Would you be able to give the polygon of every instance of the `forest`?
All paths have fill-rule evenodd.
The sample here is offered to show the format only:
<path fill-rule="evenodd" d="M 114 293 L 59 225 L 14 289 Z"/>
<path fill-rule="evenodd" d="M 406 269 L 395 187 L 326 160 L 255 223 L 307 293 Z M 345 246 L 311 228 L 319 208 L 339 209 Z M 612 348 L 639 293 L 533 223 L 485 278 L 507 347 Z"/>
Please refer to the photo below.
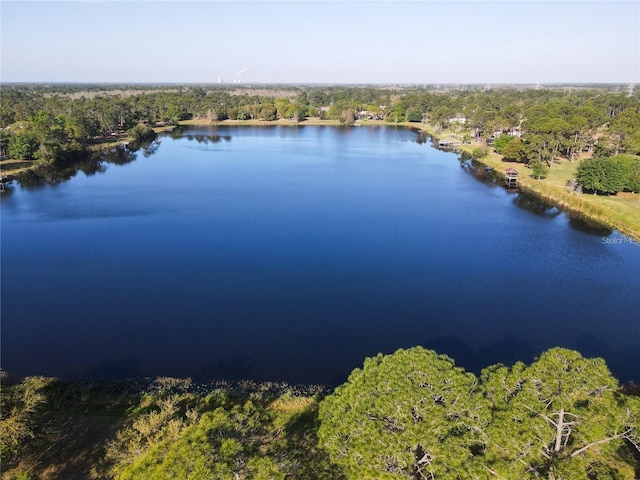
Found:
<path fill-rule="evenodd" d="M 555 348 L 542 353 L 532 364 L 492 365 L 476 375 L 456 366 L 453 359 L 420 346 L 366 359 L 362 368 L 357 368 L 338 388 L 245 382 L 198 385 L 187 379 L 161 378 L 120 382 L 75 381 L 38 377 L 15 380 L 3 373 L 1 435 L 2 479 L 59 478 L 130 479 L 436 479 L 636 479 L 640 473 L 640 391 L 635 384 L 620 386 L 601 358 L 583 358 L 577 351 Z"/>
<path fill-rule="evenodd" d="M 537 89 L 511 87 L 486 90 L 478 87 L 459 89 L 323 86 L 224 87 L 220 86 L 83 86 L 3 85 L 1 93 L 0 126 L 2 130 L 0 149 L 4 158 L 42 163 L 54 163 L 84 152 L 89 146 L 126 133 L 132 138 L 139 139 L 150 136 L 153 127 L 197 120 L 211 125 L 228 120 L 269 123 L 286 120 L 297 124 L 311 118 L 350 125 L 357 121 L 382 121 L 394 124 L 429 124 L 437 132 L 450 131 L 464 143 L 495 144 L 495 149 L 506 159 L 529 165 L 541 179 L 561 158 L 573 163 L 586 155 L 599 161 L 585 161 L 573 187 L 602 194 L 614 194 L 620 191 L 637 192 L 640 180 L 640 94 L 610 87 L 592 88 L 562 87 Z"/>

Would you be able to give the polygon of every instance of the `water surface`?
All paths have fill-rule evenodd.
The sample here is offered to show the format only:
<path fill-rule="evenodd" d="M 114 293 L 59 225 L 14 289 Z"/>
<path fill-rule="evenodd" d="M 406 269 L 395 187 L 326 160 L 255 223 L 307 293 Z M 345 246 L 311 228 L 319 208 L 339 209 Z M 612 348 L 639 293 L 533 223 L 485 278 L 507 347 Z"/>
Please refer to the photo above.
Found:
<path fill-rule="evenodd" d="M 244 378 L 328 383 L 340 380 L 367 356 L 421 344 L 452 355 L 462 365 L 473 370 L 500 361 L 530 360 L 546 347 L 561 346 L 580 349 L 583 354 L 604 356 L 618 378 L 640 380 L 640 296 L 638 292 L 640 248 L 616 233 L 586 229 L 555 209 L 506 191 L 452 153 L 436 150 L 410 130 L 389 128 L 275 127 L 188 129 L 163 137 L 143 152 L 115 151 L 106 162 L 88 164 L 68 181 L 29 187 L 16 185 L 2 199 L 2 368 L 14 373 L 96 377 L 146 375 L 190 376 L 200 380 Z"/>

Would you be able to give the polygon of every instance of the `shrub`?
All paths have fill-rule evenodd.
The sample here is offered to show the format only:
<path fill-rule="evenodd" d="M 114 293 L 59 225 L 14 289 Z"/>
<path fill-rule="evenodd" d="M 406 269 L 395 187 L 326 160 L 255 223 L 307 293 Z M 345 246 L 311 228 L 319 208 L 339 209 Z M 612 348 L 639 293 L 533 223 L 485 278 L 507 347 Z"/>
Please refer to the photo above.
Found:
<path fill-rule="evenodd" d="M 494 142 L 494 146 L 496 150 L 498 153 L 502 153 L 502 151 L 506 145 L 507 145 L 517 137 L 510 135 L 505 135 L 503 134 L 496 138 Z"/>
<path fill-rule="evenodd" d="M 132 128 L 127 132 L 129 137 L 136 141 L 142 141 L 148 139 L 153 139 L 156 135 L 152 128 L 148 126 L 142 124 L 138 124 Z"/>
<path fill-rule="evenodd" d="M 472 156 L 477 159 L 479 159 L 487 156 L 488 152 L 486 147 L 477 147 L 472 150 Z"/>
<path fill-rule="evenodd" d="M 614 194 L 625 189 L 627 182 L 625 169 L 622 163 L 611 158 L 603 158 L 596 157 L 588 159 L 582 160 L 577 170 L 576 177 L 584 189 L 594 193 L 609 194 Z"/>

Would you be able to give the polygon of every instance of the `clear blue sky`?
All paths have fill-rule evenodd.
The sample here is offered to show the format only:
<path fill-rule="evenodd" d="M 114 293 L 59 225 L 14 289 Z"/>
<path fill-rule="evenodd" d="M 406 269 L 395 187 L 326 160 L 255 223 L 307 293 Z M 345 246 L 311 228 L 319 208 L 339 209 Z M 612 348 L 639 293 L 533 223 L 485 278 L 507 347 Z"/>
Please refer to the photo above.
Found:
<path fill-rule="evenodd" d="M 215 82 L 219 74 L 225 74 L 225 81 L 232 82 L 237 72 L 248 66 L 243 83 L 277 82 L 284 83 L 469 83 L 640 82 L 640 1 L 437 2 L 425 1 L 397 2 L 342 1 L 254 2 L 237 1 L 161 2 L 97 1 L 38 2 L 1 0 L 1 81 L 8 82 Z"/>

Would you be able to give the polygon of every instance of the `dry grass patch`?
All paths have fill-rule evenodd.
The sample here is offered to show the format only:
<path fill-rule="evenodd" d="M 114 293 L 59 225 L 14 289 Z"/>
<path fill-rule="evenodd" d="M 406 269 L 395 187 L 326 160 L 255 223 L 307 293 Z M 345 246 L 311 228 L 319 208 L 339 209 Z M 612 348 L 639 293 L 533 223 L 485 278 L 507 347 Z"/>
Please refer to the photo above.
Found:
<path fill-rule="evenodd" d="M 272 402 L 269 406 L 269 409 L 279 413 L 292 414 L 299 414 L 313 407 L 317 406 L 317 402 L 313 397 L 295 396 L 286 394 Z"/>

